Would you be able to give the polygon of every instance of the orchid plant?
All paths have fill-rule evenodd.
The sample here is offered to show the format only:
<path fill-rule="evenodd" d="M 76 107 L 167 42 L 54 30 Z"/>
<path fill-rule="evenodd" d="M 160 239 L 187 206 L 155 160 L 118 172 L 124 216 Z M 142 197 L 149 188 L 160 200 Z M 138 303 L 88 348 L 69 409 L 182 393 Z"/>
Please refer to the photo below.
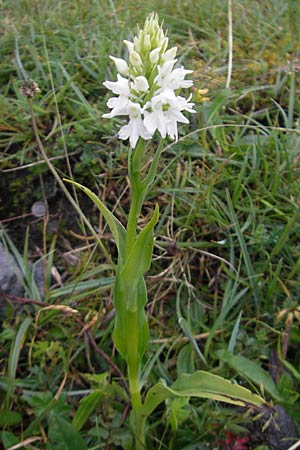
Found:
<path fill-rule="evenodd" d="M 113 337 L 116 348 L 127 363 L 131 408 L 131 422 L 134 438 L 134 447 L 138 450 L 147 449 L 146 436 L 147 418 L 159 404 L 170 398 L 193 396 L 218 400 L 238 405 L 260 407 L 265 404 L 263 398 L 236 384 L 208 372 L 200 370 L 192 374 L 183 374 L 169 387 L 163 380 L 142 394 L 143 357 L 147 349 L 149 338 L 149 327 L 145 309 L 147 301 L 147 293 L 144 275 L 150 269 L 154 242 L 154 229 L 159 217 L 159 207 L 155 206 L 152 216 L 146 225 L 140 231 L 138 221 L 145 198 L 155 177 L 165 138 L 178 139 L 178 123 L 188 124 L 189 120 L 183 113 L 195 113 L 194 104 L 190 102 L 191 95 L 187 98 L 181 95 L 181 91 L 190 88 L 193 82 L 185 77 L 193 72 L 176 66 L 177 47 L 168 48 L 169 41 L 156 14 L 152 13 L 147 17 L 143 28 L 139 30 L 133 41 L 124 41 L 129 55 L 128 62 L 123 59 L 111 56 L 118 72 L 116 81 L 105 81 L 103 85 L 115 95 L 107 102 L 110 112 L 103 115 L 104 118 L 124 117 L 127 122 L 118 130 L 118 137 L 123 140 L 129 140 L 128 157 L 128 172 L 130 184 L 131 203 L 126 228 L 122 225 L 116 217 L 93 192 L 78 183 L 72 182 L 86 193 L 100 210 L 109 226 L 118 250 L 118 259 L 114 287 L 114 296 L 115 319 Z M 159 132 L 161 139 L 150 160 L 149 153 L 146 148 L 153 136 Z"/>

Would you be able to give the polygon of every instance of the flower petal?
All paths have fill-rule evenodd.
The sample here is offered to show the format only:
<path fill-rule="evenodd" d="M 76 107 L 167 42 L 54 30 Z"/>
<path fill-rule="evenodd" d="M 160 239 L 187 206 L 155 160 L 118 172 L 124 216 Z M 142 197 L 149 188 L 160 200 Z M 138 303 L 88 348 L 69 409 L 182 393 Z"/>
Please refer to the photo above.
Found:
<path fill-rule="evenodd" d="M 106 88 L 110 90 L 115 94 L 129 96 L 130 94 L 129 83 L 128 79 L 127 79 L 123 77 L 119 74 L 117 74 L 117 77 L 118 81 L 114 82 L 109 81 L 105 81 L 103 84 Z"/>

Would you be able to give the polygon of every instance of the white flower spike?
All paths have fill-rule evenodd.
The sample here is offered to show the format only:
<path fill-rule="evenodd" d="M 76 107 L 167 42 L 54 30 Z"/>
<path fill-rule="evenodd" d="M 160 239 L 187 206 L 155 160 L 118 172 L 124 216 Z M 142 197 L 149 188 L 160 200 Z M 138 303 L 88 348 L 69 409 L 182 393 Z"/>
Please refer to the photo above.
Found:
<path fill-rule="evenodd" d="M 119 129 L 119 138 L 124 140 L 128 139 L 132 148 L 136 147 L 139 137 L 146 140 L 151 139 L 157 130 L 163 138 L 168 136 L 173 139 L 178 139 L 177 123 L 190 123 L 182 112 L 194 113 L 194 103 L 189 103 L 191 95 L 188 99 L 178 95 L 178 91 L 183 88 L 190 88 L 193 84 L 192 80 L 186 80 L 185 76 L 193 72 L 182 67 L 175 67 L 177 47 L 167 49 L 168 39 L 165 34 L 156 14 L 152 13 L 146 19 L 143 29 L 139 29 L 132 42 L 125 41 L 129 55 L 129 64 L 123 59 L 110 56 L 118 71 L 116 82 L 107 81 L 102 83 L 117 96 L 110 99 L 106 105 L 112 110 L 102 117 L 109 118 L 117 116 L 128 116 L 128 123 Z"/>

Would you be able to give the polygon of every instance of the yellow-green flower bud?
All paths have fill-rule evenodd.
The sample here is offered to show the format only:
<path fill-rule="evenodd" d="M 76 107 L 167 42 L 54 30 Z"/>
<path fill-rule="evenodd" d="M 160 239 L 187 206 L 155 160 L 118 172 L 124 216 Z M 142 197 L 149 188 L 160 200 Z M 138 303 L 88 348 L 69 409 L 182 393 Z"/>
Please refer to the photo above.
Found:
<path fill-rule="evenodd" d="M 143 64 L 140 54 L 137 51 L 133 50 L 130 55 L 130 62 L 135 68 L 139 68 L 144 65 Z"/>
<path fill-rule="evenodd" d="M 150 55 L 149 55 L 151 63 L 156 64 L 158 62 L 160 54 L 161 48 L 159 47 L 160 48 L 156 48 L 150 52 Z"/>
<path fill-rule="evenodd" d="M 141 92 L 145 92 L 149 89 L 149 85 L 147 79 L 143 76 L 139 76 L 135 78 L 134 87 L 135 90 Z"/>

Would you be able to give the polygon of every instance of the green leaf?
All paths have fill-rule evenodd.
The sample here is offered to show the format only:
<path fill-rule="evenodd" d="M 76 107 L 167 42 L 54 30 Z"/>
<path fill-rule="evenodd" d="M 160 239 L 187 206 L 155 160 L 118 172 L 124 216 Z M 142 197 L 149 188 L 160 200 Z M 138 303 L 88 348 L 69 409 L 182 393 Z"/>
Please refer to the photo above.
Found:
<path fill-rule="evenodd" d="M 281 362 L 286 368 L 295 378 L 299 383 L 300 381 L 300 374 L 298 370 L 297 370 L 295 366 L 286 360 L 285 360 L 281 358 L 280 360 Z"/>
<path fill-rule="evenodd" d="M 36 416 L 25 430 L 23 434 L 23 438 L 28 438 L 38 430 L 40 424 L 44 418 L 48 416 L 69 415 L 71 409 L 63 395 L 56 399 L 51 392 L 46 392 L 44 393 L 40 392 L 33 396 L 24 394 L 22 398 L 28 402 L 32 407 Z"/>
<path fill-rule="evenodd" d="M 22 415 L 19 413 L 13 411 L 7 410 L 1 410 L 0 419 L 0 425 L 1 427 L 10 426 L 16 425 L 22 421 Z"/>
<path fill-rule="evenodd" d="M 64 179 L 64 180 L 74 185 L 82 190 L 93 202 L 103 215 L 108 224 L 112 234 L 117 246 L 120 258 L 123 258 L 125 254 L 125 236 L 126 232 L 123 226 L 115 216 L 111 212 L 99 198 L 96 194 L 86 187 L 78 183 L 71 180 Z"/>
<path fill-rule="evenodd" d="M 71 423 L 62 417 L 56 415 L 52 415 L 50 420 L 49 431 L 49 440 L 48 449 L 59 450 L 87 450 L 87 447 L 84 441 L 78 432 Z"/>
<path fill-rule="evenodd" d="M 145 312 L 145 306 L 147 302 L 147 292 L 144 278 L 141 277 L 134 292 L 128 290 L 119 273 L 117 272 L 114 289 L 114 302 L 116 314 L 115 315 L 115 326 L 113 336 L 116 347 L 125 360 L 127 360 L 128 348 L 132 345 L 131 338 L 131 331 L 129 328 L 132 316 L 136 315 L 137 324 L 138 346 L 138 358 L 141 359 L 147 347 L 149 339 L 149 327 L 147 318 Z M 129 295 L 134 295 L 135 297 L 134 301 L 138 306 L 136 312 L 132 312 L 127 308 Z"/>
<path fill-rule="evenodd" d="M 239 241 L 239 243 L 244 261 L 247 275 L 249 280 L 249 283 L 253 291 L 253 295 L 257 311 L 259 311 L 259 298 L 257 290 L 257 276 L 255 273 L 250 256 L 248 250 L 245 239 L 232 203 L 229 191 L 226 189 L 226 196 L 228 205 L 228 209 L 227 213 L 231 223 L 232 223 Z"/>
<path fill-rule="evenodd" d="M 259 445 L 257 448 L 256 446 L 254 450 L 270 450 L 268 446 L 264 445 Z"/>
<path fill-rule="evenodd" d="M 7 378 L 8 386 L 6 400 L 6 404 L 8 403 L 10 395 L 13 393 L 15 381 L 17 367 L 19 359 L 21 349 L 25 340 L 27 331 L 29 327 L 32 322 L 32 318 L 26 318 L 21 324 L 17 333 L 15 340 L 12 344 L 10 351 L 9 359 L 8 364 L 8 380 Z"/>
<path fill-rule="evenodd" d="M 194 350 L 199 357 L 202 363 L 206 366 L 208 365 L 204 356 L 200 350 L 198 345 L 195 339 L 194 338 L 189 322 L 182 316 L 180 305 L 181 291 L 182 286 L 181 285 L 177 291 L 176 302 L 176 311 L 178 318 L 178 322 L 184 333 L 189 340 Z"/>
<path fill-rule="evenodd" d="M 188 322 L 184 317 L 180 317 L 178 321 L 178 322 L 181 327 L 183 331 L 190 341 L 190 342 L 192 345 L 194 350 L 198 355 L 203 364 L 207 367 L 207 363 L 205 358 L 201 351 L 200 350 L 198 345 L 194 337 L 190 326 Z"/>
<path fill-rule="evenodd" d="M 247 378 L 260 387 L 261 387 L 271 395 L 275 399 L 279 401 L 281 400 L 279 391 L 276 385 L 268 373 L 256 363 L 243 356 L 238 355 L 234 355 L 227 351 L 223 350 L 219 350 L 215 352 L 218 358 L 226 363 L 239 374 Z"/>
<path fill-rule="evenodd" d="M 167 401 L 167 426 L 171 426 L 173 432 L 179 429 L 180 424 L 186 420 L 189 416 L 191 411 L 188 407 L 189 405 L 189 397 L 176 397 Z"/>
<path fill-rule="evenodd" d="M 188 343 L 181 349 L 178 355 L 177 362 L 177 371 L 178 375 L 180 375 L 184 373 L 194 373 L 195 371 L 195 361 L 194 363 L 195 354 L 191 343 Z"/>
<path fill-rule="evenodd" d="M 214 118 L 224 105 L 225 105 L 229 98 L 231 94 L 231 90 L 229 89 L 222 89 L 218 94 L 212 102 L 209 111 L 208 116 L 206 122 L 208 125 L 212 123 Z"/>
<path fill-rule="evenodd" d="M 159 404 L 168 398 L 173 396 L 186 397 L 192 397 L 207 398 L 232 404 L 243 406 L 253 406 L 260 407 L 266 404 L 263 398 L 253 393 L 249 390 L 241 386 L 234 384 L 223 378 L 205 371 L 198 371 L 193 374 L 183 374 L 169 387 L 161 383 L 154 385 L 148 392 L 140 413 L 146 416 L 150 415 Z"/>
<path fill-rule="evenodd" d="M 300 212 L 299 208 L 297 208 L 294 215 L 293 216 L 288 218 L 287 222 L 280 236 L 277 240 L 270 254 L 269 258 L 270 262 L 282 249 L 284 245 L 285 245 L 289 238 L 290 233 L 291 233 L 295 226 L 299 221 Z"/>
<path fill-rule="evenodd" d="M 19 443 L 19 438 L 12 433 L 13 432 L 6 431 L 2 431 L 1 438 L 1 440 L 5 449 L 7 449 Z"/>
<path fill-rule="evenodd" d="M 158 220 L 159 214 L 159 210 L 158 205 L 156 205 L 152 218 L 144 228 L 140 232 L 136 240 L 128 257 L 121 273 L 121 276 L 124 281 L 126 288 L 130 293 L 127 300 L 127 308 L 132 311 L 136 311 L 137 305 L 134 301 L 136 296 L 134 294 L 137 284 L 145 272 L 149 270 L 151 264 L 153 251 L 153 230 Z"/>
<path fill-rule="evenodd" d="M 228 346 L 228 352 L 229 352 L 233 353 L 234 351 L 237 340 L 240 324 L 241 319 L 243 311 L 241 310 L 235 322 L 230 338 Z"/>
<path fill-rule="evenodd" d="M 85 424 L 89 417 L 102 400 L 104 396 L 104 392 L 100 390 L 96 390 L 90 394 L 82 399 L 77 410 L 72 423 L 76 431 L 80 431 L 84 424 Z"/>

